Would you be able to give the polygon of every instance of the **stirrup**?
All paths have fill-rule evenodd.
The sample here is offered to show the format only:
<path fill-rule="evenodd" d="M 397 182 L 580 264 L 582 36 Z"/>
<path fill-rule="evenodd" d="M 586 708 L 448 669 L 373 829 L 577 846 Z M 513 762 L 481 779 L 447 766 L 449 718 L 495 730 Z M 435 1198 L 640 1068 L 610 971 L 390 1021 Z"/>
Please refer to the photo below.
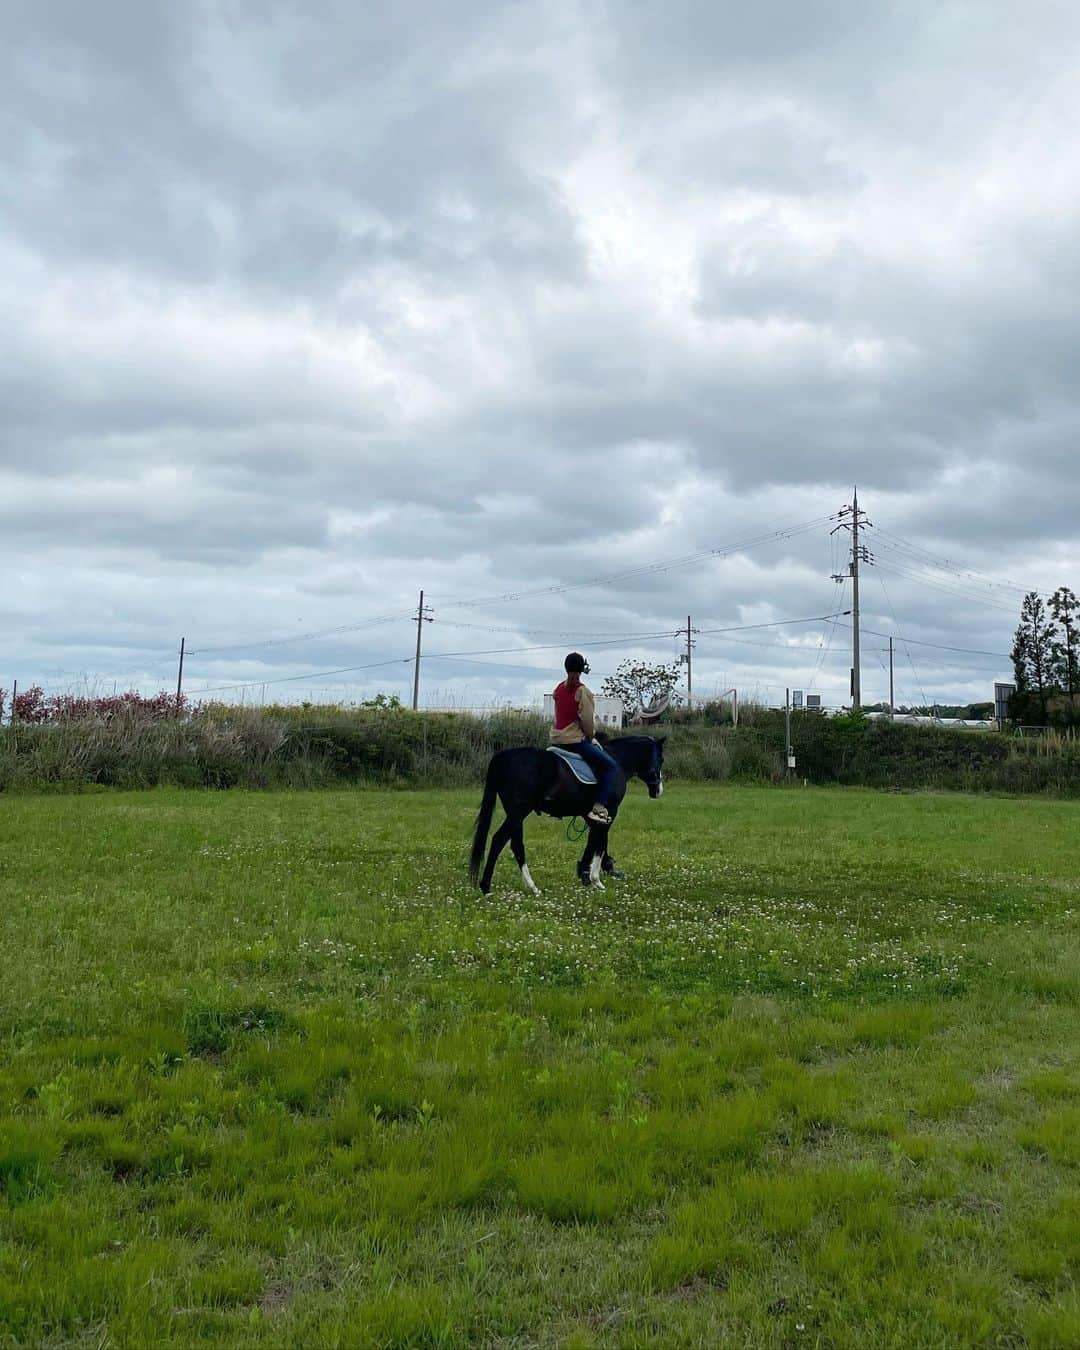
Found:
<path fill-rule="evenodd" d="M 600 804 L 596 804 L 586 814 L 585 819 L 595 824 L 603 825 L 610 824 L 612 819 L 607 808 Z"/>

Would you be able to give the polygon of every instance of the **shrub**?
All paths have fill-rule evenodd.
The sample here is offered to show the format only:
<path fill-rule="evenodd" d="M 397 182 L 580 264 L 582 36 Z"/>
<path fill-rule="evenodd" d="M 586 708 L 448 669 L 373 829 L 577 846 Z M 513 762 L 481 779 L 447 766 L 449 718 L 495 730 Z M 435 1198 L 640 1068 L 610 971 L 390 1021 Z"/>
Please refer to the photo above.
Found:
<path fill-rule="evenodd" d="M 105 716 L 72 716 L 0 727 L 0 788 L 96 785 L 136 788 L 164 784 L 198 787 L 312 787 L 348 783 L 388 786 L 451 786 L 480 784 L 492 753 L 507 746 L 546 743 L 548 726 L 539 713 L 506 711 L 481 718 L 464 713 L 415 712 L 394 707 L 245 709 L 212 704 L 183 716 L 159 715 L 155 700 L 121 701 Z M 1020 740 L 994 734 L 871 721 L 860 715 L 830 718 L 803 711 L 791 718 L 798 779 L 896 789 L 939 788 L 1080 795 L 1080 743 L 1060 738 Z M 718 725 L 703 716 L 669 725 L 664 761 L 668 778 L 715 781 L 781 782 L 786 779 L 784 713 L 759 709 L 751 725 Z"/>

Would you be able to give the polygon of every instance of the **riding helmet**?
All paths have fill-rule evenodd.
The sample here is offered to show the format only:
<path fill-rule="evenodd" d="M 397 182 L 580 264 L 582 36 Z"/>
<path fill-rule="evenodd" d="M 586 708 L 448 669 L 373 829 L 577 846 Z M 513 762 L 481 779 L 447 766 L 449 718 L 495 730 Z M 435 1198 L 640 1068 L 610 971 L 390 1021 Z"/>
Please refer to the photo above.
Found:
<path fill-rule="evenodd" d="M 590 667 L 584 656 L 577 652 L 571 652 L 565 657 L 564 667 L 567 673 L 582 673 L 586 674 L 590 672 Z"/>

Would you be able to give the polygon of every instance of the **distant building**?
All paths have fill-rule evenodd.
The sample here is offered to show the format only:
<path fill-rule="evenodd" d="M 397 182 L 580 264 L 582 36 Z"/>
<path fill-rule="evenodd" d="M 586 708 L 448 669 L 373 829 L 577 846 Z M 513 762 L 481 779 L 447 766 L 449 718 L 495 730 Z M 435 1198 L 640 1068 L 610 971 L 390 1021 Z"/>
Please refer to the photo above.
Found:
<path fill-rule="evenodd" d="M 616 698 L 600 695 L 595 695 L 595 710 L 597 723 L 611 729 L 621 729 L 624 721 L 624 709 L 622 701 Z M 544 716 L 554 721 L 554 694 L 544 694 Z"/>

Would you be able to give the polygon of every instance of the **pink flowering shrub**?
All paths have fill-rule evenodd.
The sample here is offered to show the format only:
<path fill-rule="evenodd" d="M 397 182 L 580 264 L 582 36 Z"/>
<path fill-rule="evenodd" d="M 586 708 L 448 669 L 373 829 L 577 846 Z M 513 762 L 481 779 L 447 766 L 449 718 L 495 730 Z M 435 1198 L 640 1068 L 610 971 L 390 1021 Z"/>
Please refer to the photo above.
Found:
<path fill-rule="evenodd" d="M 13 707 L 15 722 L 21 724 L 39 724 L 81 721 L 111 721 L 121 719 L 128 721 L 155 722 L 196 711 L 183 694 L 178 701 L 174 693 L 163 692 L 150 696 L 133 691 L 107 696 L 64 694 L 46 695 L 39 685 L 17 692 Z"/>

